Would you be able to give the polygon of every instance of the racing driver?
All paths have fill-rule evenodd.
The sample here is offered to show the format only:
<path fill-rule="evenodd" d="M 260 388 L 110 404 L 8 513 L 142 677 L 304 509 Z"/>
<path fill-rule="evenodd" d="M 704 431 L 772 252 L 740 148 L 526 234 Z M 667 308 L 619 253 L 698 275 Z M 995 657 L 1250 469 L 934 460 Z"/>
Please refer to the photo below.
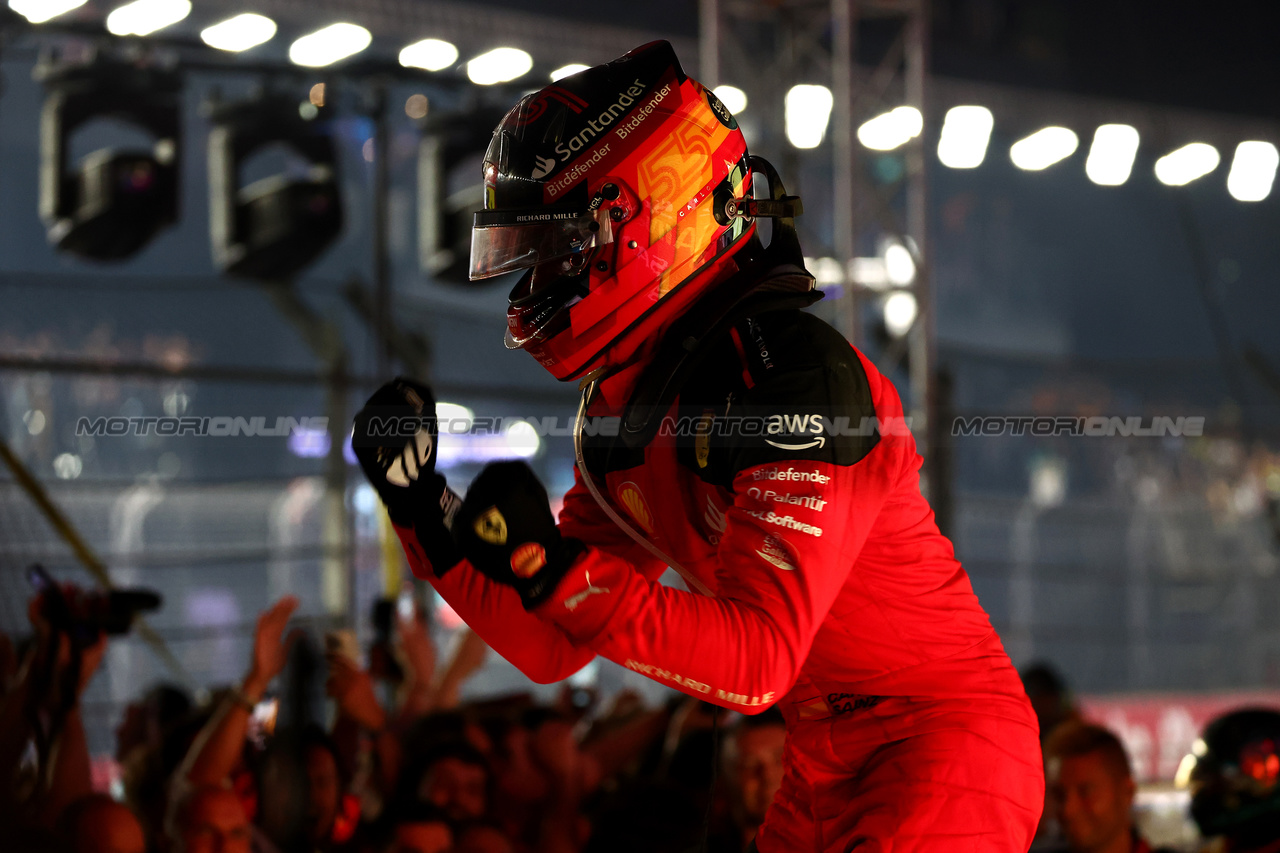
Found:
<path fill-rule="evenodd" d="M 749 155 L 735 119 L 713 93 L 685 75 L 669 43 L 657 41 L 521 98 L 496 128 L 484 161 L 484 209 L 474 215 L 471 278 L 523 271 L 509 302 L 507 346 L 526 350 L 559 380 L 579 382 L 583 393 L 575 436 L 577 474 L 556 523 L 545 490 L 524 462 L 494 462 L 472 482 L 461 505 L 435 469 L 435 401 L 426 385 L 400 378 L 382 387 L 357 416 L 352 446 L 385 504 L 412 565 L 492 647 L 538 683 L 563 679 L 599 655 L 693 696 L 748 714 L 778 705 L 788 726 L 783 783 L 756 838 L 759 851 L 1026 851 L 1044 800 L 1037 722 L 1003 647 L 919 489 L 919 456 L 895 388 L 860 352 L 804 308 L 820 298 L 803 262 L 792 219 L 801 209 L 767 161 Z M 685 590 L 657 583 L 668 566 L 683 576 Z M 770 220 L 768 246 L 758 231 Z"/>

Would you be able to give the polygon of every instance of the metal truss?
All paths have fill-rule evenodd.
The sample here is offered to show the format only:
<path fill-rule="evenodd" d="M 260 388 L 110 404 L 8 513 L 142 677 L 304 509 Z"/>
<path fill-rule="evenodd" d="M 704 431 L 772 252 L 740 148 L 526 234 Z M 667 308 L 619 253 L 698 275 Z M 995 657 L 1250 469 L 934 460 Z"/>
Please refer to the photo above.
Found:
<path fill-rule="evenodd" d="M 891 374 L 906 360 L 910 383 L 903 400 L 922 453 L 928 444 L 934 323 L 928 261 L 926 163 L 921 134 L 898 150 L 904 166 L 900 180 L 878 186 L 868 177 L 855 129 L 864 121 L 895 107 L 909 104 L 926 115 L 927 4 L 922 0 L 700 0 L 700 80 L 710 87 L 728 81 L 748 92 L 754 113 L 770 117 L 750 128 L 755 141 L 772 151 L 784 151 L 783 168 L 829 151 L 833 190 L 831 245 L 843 275 L 835 308 L 837 328 L 855 345 L 863 346 L 863 306 L 881 295 L 855 283 L 851 270 L 860 245 L 874 232 L 893 238 L 912 251 L 916 272 L 911 285 L 899 288 L 916 296 L 918 318 L 904 337 L 890 343 L 876 359 L 881 370 Z M 782 137 L 785 89 L 799 82 L 821 82 L 830 86 L 834 99 L 827 144 L 810 152 L 798 152 Z M 857 61 L 858 27 L 871 24 L 890 41 L 873 65 Z"/>

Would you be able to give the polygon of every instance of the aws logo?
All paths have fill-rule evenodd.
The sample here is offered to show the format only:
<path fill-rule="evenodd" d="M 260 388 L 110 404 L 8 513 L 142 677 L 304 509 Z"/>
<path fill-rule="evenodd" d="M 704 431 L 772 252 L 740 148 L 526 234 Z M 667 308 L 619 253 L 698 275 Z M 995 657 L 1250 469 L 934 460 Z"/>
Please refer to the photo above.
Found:
<path fill-rule="evenodd" d="M 787 436 L 796 440 L 789 442 L 781 442 L 766 438 L 766 443 L 777 448 L 787 450 L 800 450 L 825 446 L 824 425 L 824 417 L 820 414 L 786 414 L 770 416 L 766 424 L 765 435 Z M 814 435 L 814 439 L 804 440 L 803 435 Z"/>

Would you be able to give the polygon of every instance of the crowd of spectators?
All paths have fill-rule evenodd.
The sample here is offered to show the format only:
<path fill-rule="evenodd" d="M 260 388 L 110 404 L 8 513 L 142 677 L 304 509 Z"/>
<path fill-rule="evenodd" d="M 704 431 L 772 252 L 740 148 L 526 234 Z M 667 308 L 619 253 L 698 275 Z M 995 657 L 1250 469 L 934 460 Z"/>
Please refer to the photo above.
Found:
<path fill-rule="evenodd" d="M 84 851 L 88 853 L 235 851 L 359 851 L 407 853 L 595 853 L 599 851 L 744 851 L 781 781 L 784 725 L 777 710 L 746 718 L 681 695 L 656 708 L 625 691 L 601 708 L 593 691 L 566 685 L 556 701 L 539 703 L 524 694 L 466 703 L 460 687 L 481 666 L 487 649 L 477 635 L 465 632 L 447 661 L 439 661 L 423 613 L 396 615 L 392 643 L 361 650 L 347 631 L 323 637 L 326 712 L 309 717 L 306 704 L 290 694 L 302 635 L 288 626 L 298 602 L 287 596 L 260 614 L 243 680 L 217 690 L 202 704 L 176 685 L 150 685 L 128 707 L 118 728 L 116 756 L 123 774 L 122 800 L 94 790 L 78 698 L 103 659 L 108 638 L 52 629 L 40 595 L 30 604 L 31 638 L 0 638 L 0 768 L 11 783 L 0 789 L 0 819 L 7 851 Z"/>
<path fill-rule="evenodd" d="M 116 758 L 123 773 L 123 798 L 94 790 L 79 698 L 103 660 L 109 637 L 53 621 L 43 592 L 29 603 L 32 636 L 17 641 L 0 635 L 0 762 L 7 784 L 0 788 L 0 818 L 6 851 L 296 853 L 613 853 L 740 853 L 748 849 L 782 780 L 785 727 L 777 709 L 746 717 L 676 693 L 660 707 L 647 707 L 635 693 L 623 691 L 602 708 L 594 691 L 566 684 L 554 703 L 538 703 L 526 694 L 463 702 L 461 686 L 482 666 L 488 647 L 465 628 L 447 661 L 439 661 L 424 614 L 383 605 L 380 620 L 393 613 L 394 628 L 362 651 L 349 631 L 326 634 L 322 668 L 298 662 L 308 643 L 301 629 L 288 630 L 298 601 L 286 596 L 259 615 L 244 678 L 199 703 L 177 685 L 151 685 L 128 706 L 116 731 Z M 1033 666 L 1021 674 L 1040 723 L 1046 776 L 1045 810 L 1033 850 L 1049 853 L 1153 853 L 1134 822 L 1135 783 L 1128 755 L 1115 733 L 1081 718 L 1061 677 L 1049 666 Z M 324 682 L 326 711 L 315 715 L 298 687 L 298 671 L 314 671 Z"/>

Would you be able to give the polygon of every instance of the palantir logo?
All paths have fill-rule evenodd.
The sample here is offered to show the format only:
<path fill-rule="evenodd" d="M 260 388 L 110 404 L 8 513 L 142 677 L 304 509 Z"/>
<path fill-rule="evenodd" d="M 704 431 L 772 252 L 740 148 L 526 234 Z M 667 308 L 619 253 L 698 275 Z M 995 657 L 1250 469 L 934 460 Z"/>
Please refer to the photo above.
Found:
<path fill-rule="evenodd" d="M 540 155 L 536 157 L 536 167 L 531 173 L 531 179 L 540 179 L 545 177 L 555 170 L 557 164 L 555 159 L 544 157 Z"/>

